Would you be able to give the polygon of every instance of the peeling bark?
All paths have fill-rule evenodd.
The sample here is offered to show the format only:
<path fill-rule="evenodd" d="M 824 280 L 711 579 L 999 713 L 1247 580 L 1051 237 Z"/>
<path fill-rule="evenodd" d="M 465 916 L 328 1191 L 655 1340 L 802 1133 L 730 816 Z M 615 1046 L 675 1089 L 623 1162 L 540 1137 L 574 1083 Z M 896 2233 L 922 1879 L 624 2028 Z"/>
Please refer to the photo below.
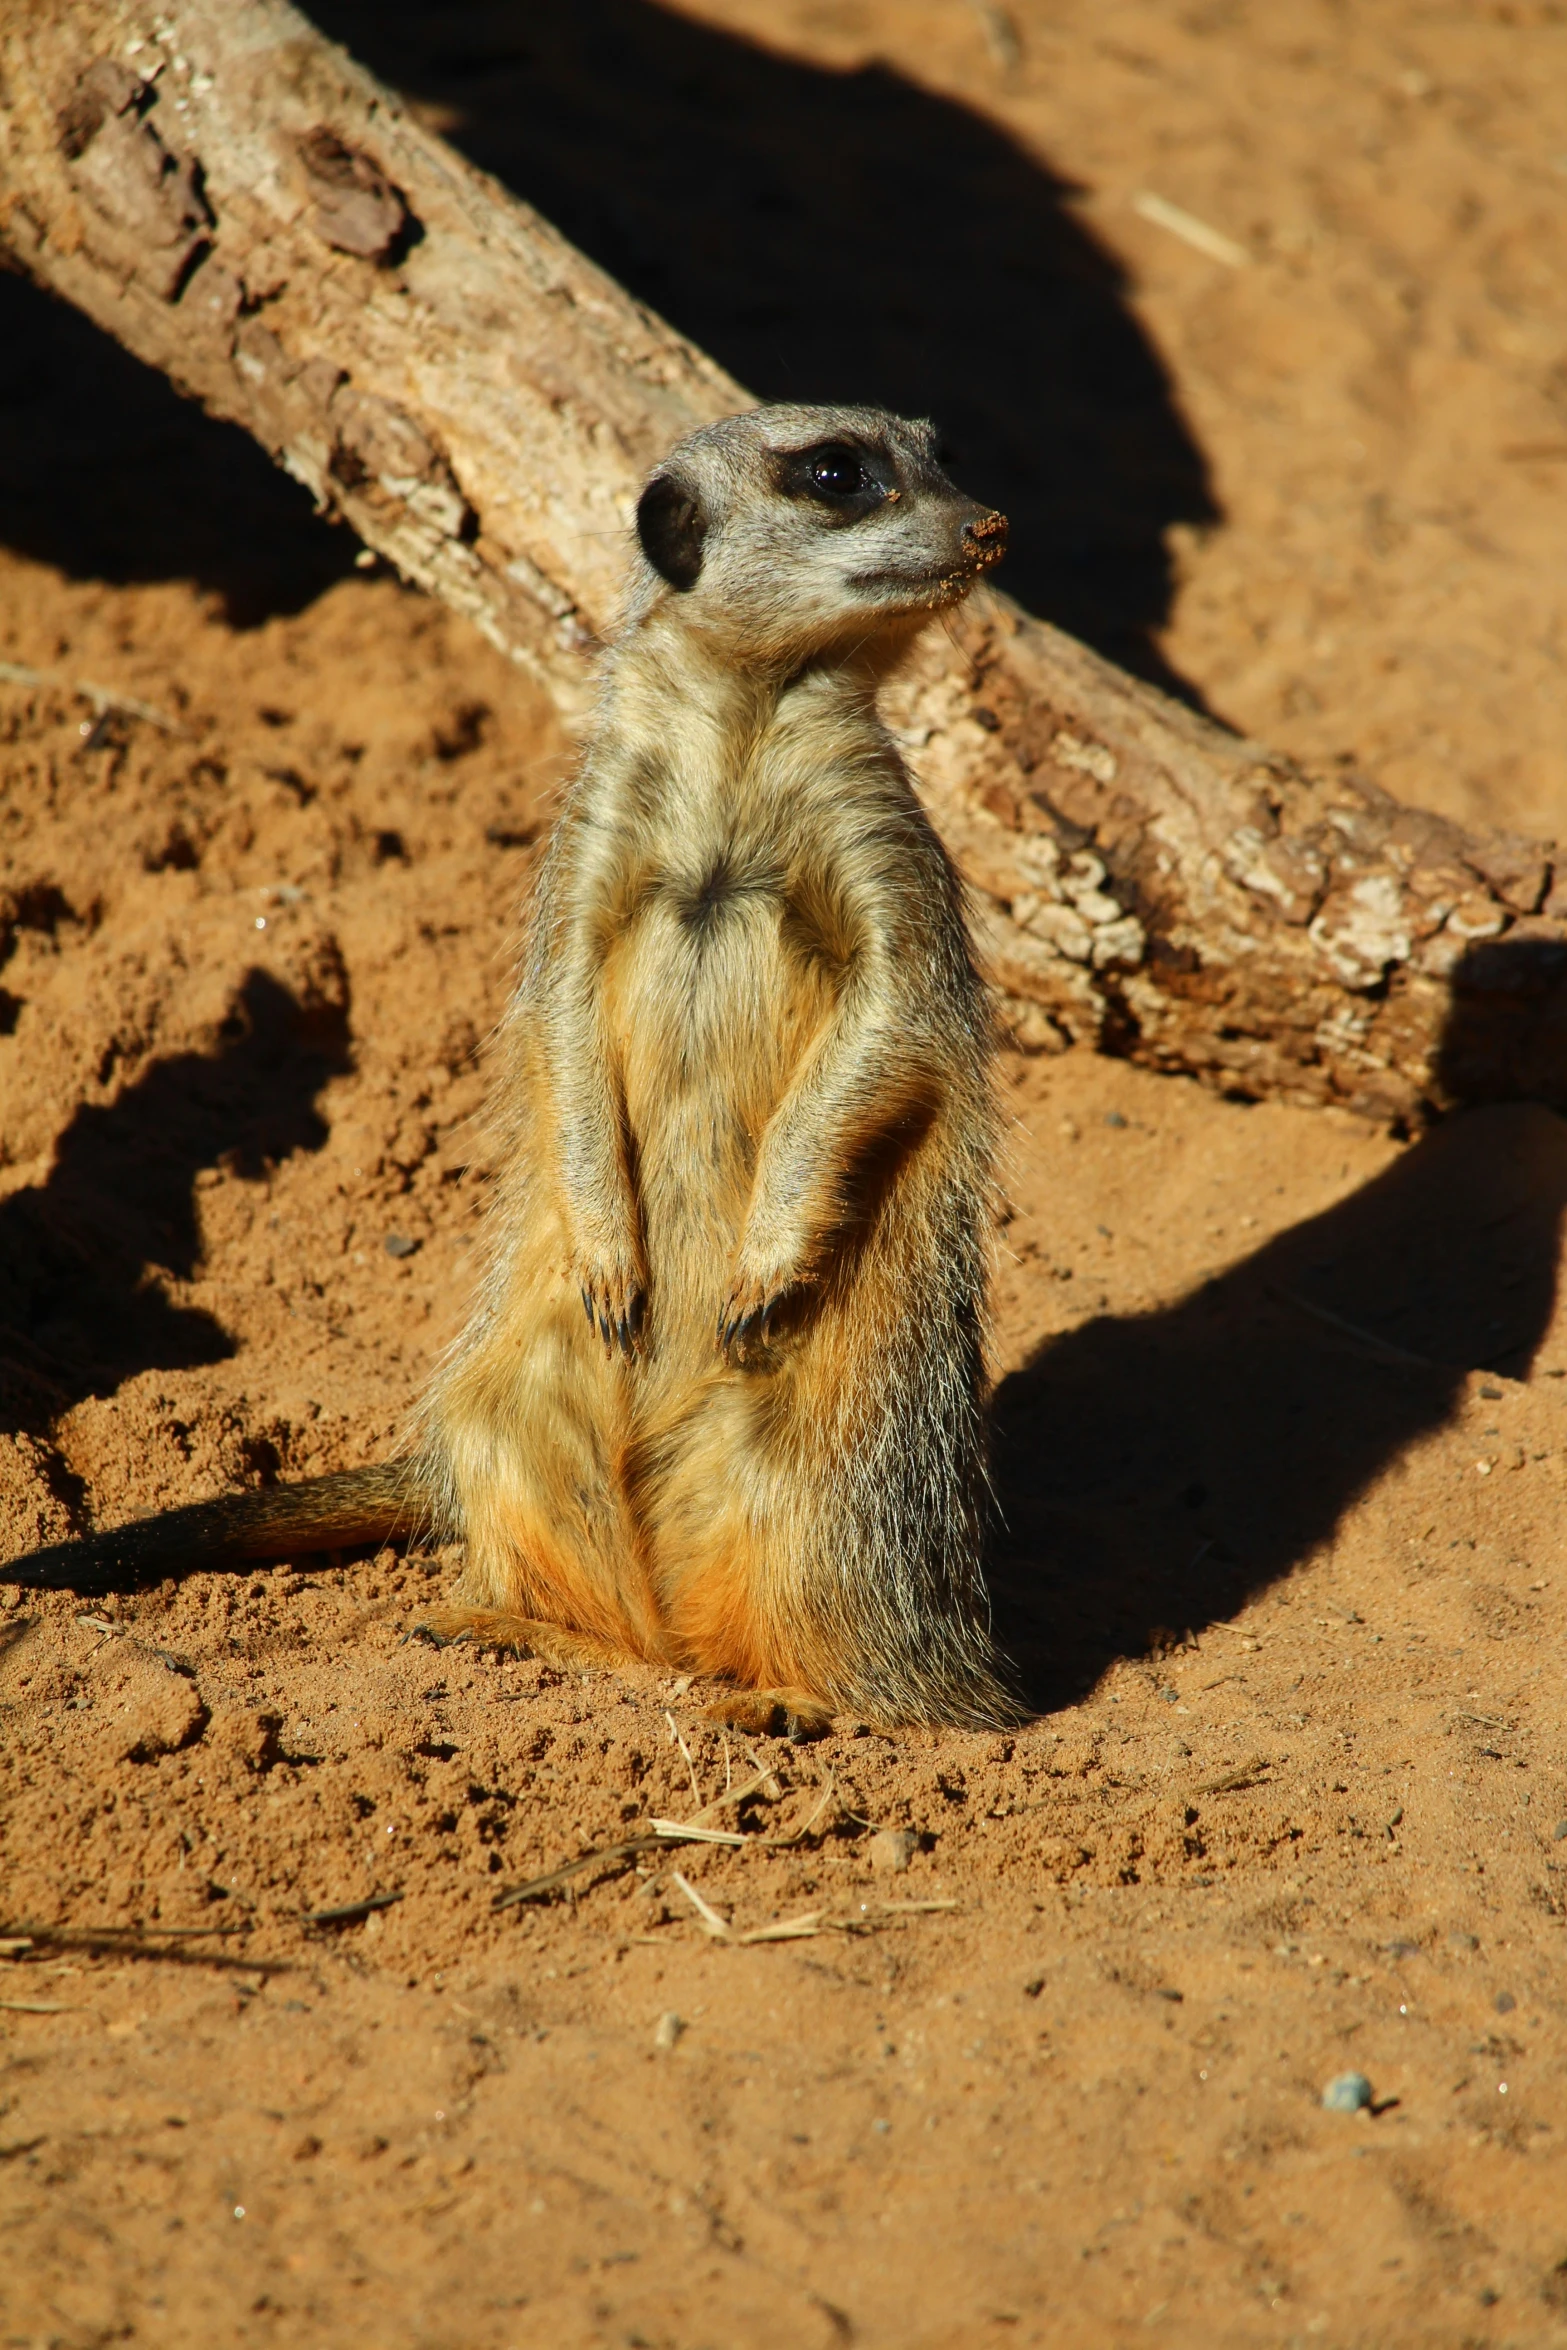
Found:
<path fill-rule="evenodd" d="M 156 19 L 119 0 L 35 0 L 1 25 L 0 235 L 12 259 L 221 416 L 239 423 L 404 575 L 463 612 L 582 716 L 592 649 L 613 626 L 637 482 L 670 442 L 749 396 L 521 204 L 468 165 L 283 0 L 168 0 Z M 927 642 L 890 706 L 936 823 L 974 889 L 980 936 L 1010 1025 L 1035 1050 L 1082 1040 L 1246 1097 L 1343 1104 L 1411 1127 L 1458 1100 L 1528 1095 L 1567 1108 L 1567 873 L 1556 883 L 1551 847 L 1501 834 L 1481 836 L 1392 801 L 1349 771 L 1313 775 L 1200 719 L 989 594 Z"/>

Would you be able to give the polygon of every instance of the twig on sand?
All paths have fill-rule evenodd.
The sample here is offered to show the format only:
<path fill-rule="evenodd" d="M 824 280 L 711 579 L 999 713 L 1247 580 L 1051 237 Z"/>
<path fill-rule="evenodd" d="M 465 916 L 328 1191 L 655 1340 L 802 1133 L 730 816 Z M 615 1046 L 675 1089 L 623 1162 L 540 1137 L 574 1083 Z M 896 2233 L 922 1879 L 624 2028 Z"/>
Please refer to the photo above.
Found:
<path fill-rule="evenodd" d="M 672 1878 L 674 1883 L 693 1905 L 705 1931 L 714 1938 L 726 1938 L 730 1931 L 728 1923 L 695 1889 L 680 1871 L 672 1871 Z"/>
<path fill-rule="evenodd" d="M 178 1940 L 227 1936 L 252 1931 L 250 1920 L 196 1927 L 175 1927 L 131 1925 L 77 1926 L 26 1923 L 0 1930 L 0 1948 L 30 1944 L 85 1947 L 123 1942 L 139 1945 L 148 1941 Z"/>
<path fill-rule="evenodd" d="M 343 1925 L 358 1922 L 370 1914 L 387 1908 L 401 1901 L 406 1896 L 400 1891 L 389 1891 L 369 1896 L 357 1901 L 300 1914 L 299 1922 L 307 1926 L 324 1927 Z"/>
<path fill-rule="evenodd" d="M 817 1804 L 805 1822 L 783 1835 L 767 1835 L 715 1829 L 705 1824 L 710 1815 L 727 1805 L 736 1805 L 771 1785 L 776 1792 L 778 1783 L 770 1771 L 760 1770 L 754 1778 L 707 1807 L 695 1820 L 685 1823 L 655 1817 L 651 1824 L 654 1835 L 662 1840 L 715 1843 L 736 1847 L 755 1847 L 781 1849 L 799 1843 L 813 1832 L 836 1798 L 836 1786 L 829 1772 Z"/>
<path fill-rule="evenodd" d="M 60 685 L 90 704 L 99 720 L 110 714 L 119 713 L 135 717 L 177 738 L 190 740 L 190 730 L 161 710 L 130 695 L 85 679 L 69 680 L 56 671 L 40 670 L 27 665 L 4 661 L 0 663 L 0 683 L 24 686 Z"/>
<path fill-rule="evenodd" d="M 836 1785 L 828 1773 L 816 1806 L 800 1825 L 779 1837 L 717 1829 L 709 1824 L 714 1815 L 759 1793 L 777 1801 L 783 1791 L 773 1770 L 759 1764 L 753 1776 L 707 1805 L 690 1822 L 653 1818 L 648 1832 L 609 1846 L 593 1848 L 522 1884 L 504 1889 L 493 1898 L 492 1909 L 500 1910 L 545 1897 L 594 1867 L 617 1868 L 663 1845 L 680 1842 L 780 1850 L 796 1845 L 812 1834 L 836 1799 Z"/>
<path fill-rule="evenodd" d="M 70 680 L 57 671 L 40 670 L 27 665 L 0 660 L 0 683 L 31 687 L 54 685 L 63 687 L 92 706 L 98 719 L 116 712 L 138 718 L 176 737 L 189 739 L 189 729 L 163 711 L 133 696 L 86 679 Z"/>
<path fill-rule="evenodd" d="M 623 1865 L 643 1853 L 655 1849 L 661 1840 L 657 1835 L 643 1835 L 615 1845 L 592 1849 L 548 1872 L 498 1893 L 492 1903 L 492 1910 L 498 1911 L 546 1896 L 590 1868 Z"/>
<path fill-rule="evenodd" d="M 74 1926 L 21 1923 L 0 1927 L 0 1953 L 22 1962 L 49 1949 L 70 1949 L 92 1954 L 200 1965 L 231 1971 L 260 1972 L 291 1972 L 289 1961 L 209 1952 L 187 1947 L 189 1943 L 251 1932 L 253 1920 L 199 1927 L 125 1926 Z"/>
<path fill-rule="evenodd" d="M 690 1778 L 694 1799 L 698 1806 L 700 1817 L 703 1801 L 690 1750 L 678 1727 L 672 1712 L 666 1708 L 665 1717 L 672 1739 L 678 1746 L 685 1760 Z"/>
<path fill-rule="evenodd" d="M 900 1918 L 929 1913 L 955 1911 L 959 1905 L 955 1899 L 939 1898 L 915 1902 L 860 1904 L 858 1912 L 843 1917 L 815 1911 L 738 1933 L 696 1890 L 680 1872 L 674 1871 L 671 1878 L 696 1909 L 701 1927 L 710 1939 L 735 1948 L 805 1938 L 836 1932 L 853 1935 L 876 1931 Z"/>
<path fill-rule="evenodd" d="M 1186 210 L 1151 191 L 1141 190 L 1133 195 L 1130 206 L 1140 217 L 1172 234 L 1195 250 L 1232 268 L 1247 267 L 1251 257 L 1246 248 Z"/>
<path fill-rule="evenodd" d="M 1279 1286 L 1271 1294 L 1313 1318 L 1400 1363 L 1427 1371 L 1439 1370 L 1441 1366 L 1390 1341 L 1294 1291 Z"/>

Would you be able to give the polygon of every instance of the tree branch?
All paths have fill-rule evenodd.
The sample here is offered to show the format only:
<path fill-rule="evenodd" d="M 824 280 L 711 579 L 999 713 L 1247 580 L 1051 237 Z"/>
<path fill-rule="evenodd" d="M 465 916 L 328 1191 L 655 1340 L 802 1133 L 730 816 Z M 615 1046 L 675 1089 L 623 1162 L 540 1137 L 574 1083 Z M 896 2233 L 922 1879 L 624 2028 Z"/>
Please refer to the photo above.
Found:
<path fill-rule="evenodd" d="M 468 615 L 580 719 L 587 707 L 589 653 L 613 626 L 634 492 L 656 457 L 697 424 L 748 402 L 744 390 L 572 248 L 544 219 L 468 165 L 284 0 L 166 0 L 157 38 L 118 0 L 37 0 L 0 31 L 7 116 L 0 153 L 0 236 L 14 261 L 219 415 L 239 423 L 406 576 Z M 926 644 L 890 704 L 936 823 L 975 890 L 979 930 L 1011 1026 L 1037 1050 L 1078 1038 L 1248 1097 L 1340 1102 L 1410 1126 L 1458 1100 L 1526 1094 L 1567 1108 L 1567 884 L 1556 891 L 1549 848 L 1405 809 L 1347 771 L 1314 776 L 1197 718 L 999 597 L 987 596 Z"/>

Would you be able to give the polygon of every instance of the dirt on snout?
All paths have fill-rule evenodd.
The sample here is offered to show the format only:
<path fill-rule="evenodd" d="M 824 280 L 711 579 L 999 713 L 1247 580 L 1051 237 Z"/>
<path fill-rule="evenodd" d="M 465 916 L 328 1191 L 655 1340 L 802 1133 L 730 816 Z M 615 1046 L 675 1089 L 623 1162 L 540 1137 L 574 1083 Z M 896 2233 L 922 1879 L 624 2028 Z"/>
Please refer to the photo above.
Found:
<path fill-rule="evenodd" d="M 1004 1062 L 1008 1202 L 998 1231 L 995 1616 L 1037 1710 L 1017 1733 L 742 1741 L 703 1724 L 700 1686 L 573 1676 L 411 1637 L 455 1562 L 396 1551 L 188 1581 L 97 1603 L 0 1586 L 0 2338 L 16 2350 L 339 2344 L 378 2350 L 947 2350 L 954 2344 L 1496 2347 L 1567 2341 L 1567 1550 L 1567 1327 L 1558 1298 L 1567 1124 L 1527 1105 L 1473 1112 L 1419 1143 L 1071 1055 Z M 6 285 L 10 540 L 0 592 L 0 1555 L 224 1489 L 382 1458 L 463 1313 L 487 1183 L 484 1071 L 532 862 L 570 752 L 550 708 L 463 624 L 353 557 L 269 472 L 16 288 Z M 1227 712 L 1318 751 L 1335 725 L 1392 785 L 1472 816 L 1538 824 L 1561 785 L 1544 509 L 1553 446 L 1533 269 L 1550 277 L 1554 10 L 1306 12 L 1221 8 L 741 7 L 668 23 L 973 113 L 1108 195 L 1094 218 L 1215 467 L 1229 520 L 1185 528 L 1164 655 Z M 1399 245 L 1399 224 L 1463 179 L 1485 216 L 1451 276 Z M 1206 257 L 1121 204 L 1143 182 L 1248 245 L 1245 267 Z M 1480 528 L 1475 449 L 1503 487 Z"/>

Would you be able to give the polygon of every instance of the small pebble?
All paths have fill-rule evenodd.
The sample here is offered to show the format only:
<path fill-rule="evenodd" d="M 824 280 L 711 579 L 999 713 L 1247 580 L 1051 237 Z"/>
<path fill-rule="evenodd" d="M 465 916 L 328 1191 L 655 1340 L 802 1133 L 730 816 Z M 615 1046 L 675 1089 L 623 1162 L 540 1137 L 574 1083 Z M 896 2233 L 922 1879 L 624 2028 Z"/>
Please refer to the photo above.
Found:
<path fill-rule="evenodd" d="M 1567 1841 L 1567 1817 L 1557 1822 L 1553 1832 L 1553 1841 Z"/>
<path fill-rule="evenodd" d="M 1388 1946 L 1388 1955 L 1396 1961 L 1420 1955 L 1420 1944 L 1406 1940 L 1396 1940 Z"/>
<path fill-rule="evenodd" d="M 388 1233 L 383 1244 L 386 1253 L 395 1259 L 406 1259 L 416 1253 L 421 1245 L 419 1239 L 396 1233 Z"/>
<path fill-rule="evenodd" d="M 1323 2109 L 1333 2112 L 1352 2113 L 1371 2107 L 1373 2096 L 1371 2084 L 1365 2074 L 1350 2072 L 1338 2076 L 1329 2083 L 1322 2093 L 1321 2102 Z"/>
<path fill-rule="evenodd" d="M 656 2051 L 666 2053 L 673 2050 L 686 2028 L 685 2020 L 675 2011 L 667 2011 L 659 2017 L 654 2034 L 654 2046 Z"/>
<path fill-rule="evenodd" d="M 1117 1111 L 1113 1110 L 1105 1113 L 1103 1122 L 1106 1127 L 1118 1130 L 1127 1128 L 1128 1122 L 1124 1115 Z"/>
<path fill-rule="evenodd" d="M 872 1872 L 894 1874 L 907 1872 L 919 1844 L 918 1834 L 912 1829 L 885 1828 L 872 1835 L 868 1850 Z"/>
<path fill-rule="evenodd" d="M 1512 2012 L 1516 2007 L 1517 2003 L 1514 1995 L 1504 1990 L 1496 1994 L 1493 2004 L 1495 2011 L 1500 2014 L 1506 2014 Z"/>
<path fill-rule="evenodd" d="M 1449 1934 L 1447 1941 L 1449 1950 L 1456 1954 L 1462 1954 L 1475 1951 L 1479 1946 L 1478 1938 L 1470 1932 L 1456 1931 Z"/>
<path fill-rule="evenodd" d="M 1179 1692 L 1174 1686 L 1166 1686 L 1158 1691 L 1159 1697 L 1166 1703 L 1174 1704 L 1179 1702 Z"/>

